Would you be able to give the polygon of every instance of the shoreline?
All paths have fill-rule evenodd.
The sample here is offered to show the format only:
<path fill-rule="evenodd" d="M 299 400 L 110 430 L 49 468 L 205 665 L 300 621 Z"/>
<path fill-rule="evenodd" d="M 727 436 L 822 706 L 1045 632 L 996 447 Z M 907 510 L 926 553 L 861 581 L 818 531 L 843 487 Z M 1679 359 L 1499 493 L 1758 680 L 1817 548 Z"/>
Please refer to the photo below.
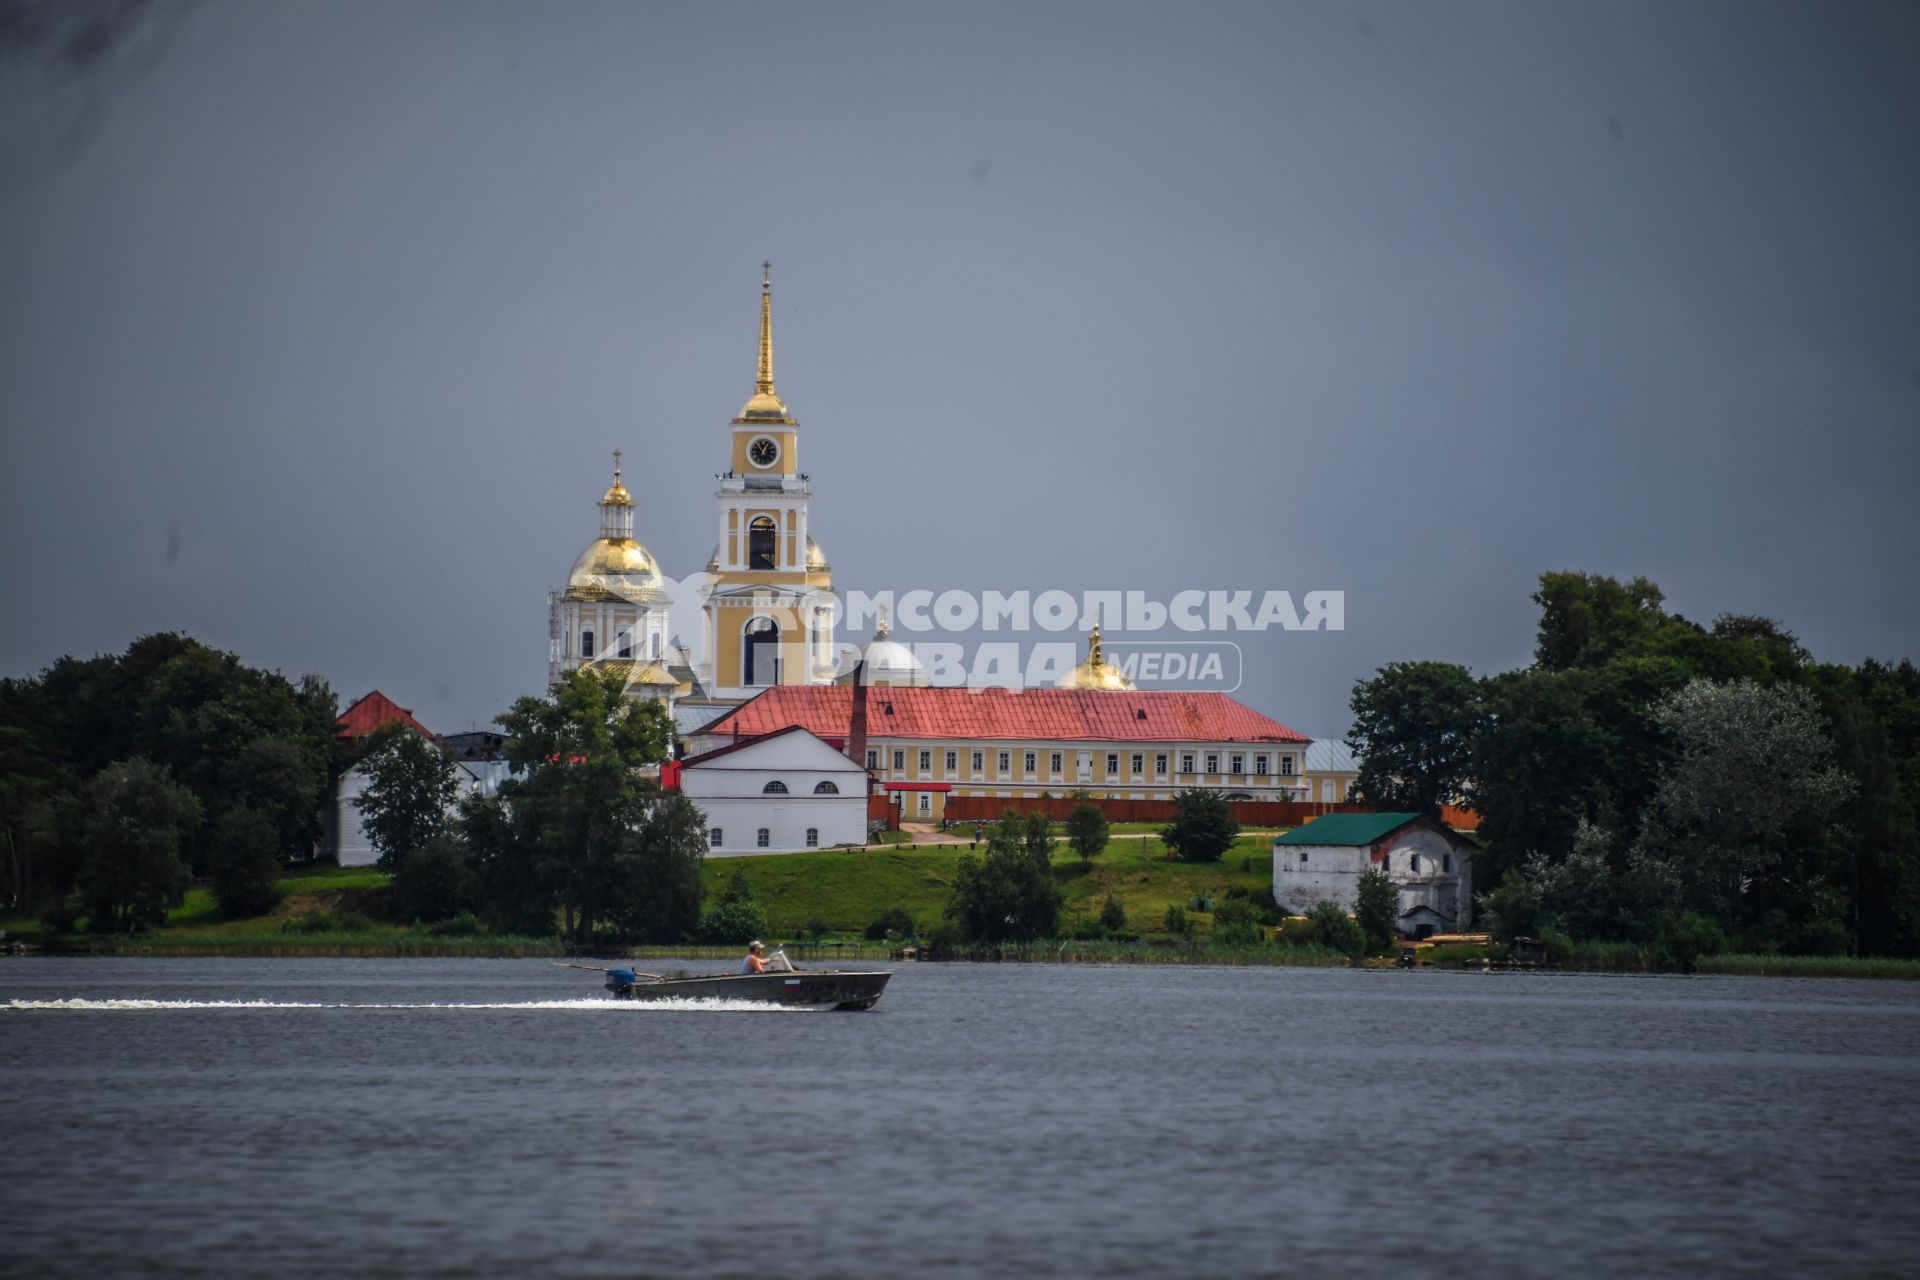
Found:
<path fill-rule="evenodd" d="M 571 951 L 557 940 L 476 937 L 461 943 L 447 938 L 308 938 L 272 943 L 187 939 L 156 941 L 83 939 L 78 945 L 50 948 L 20 946 L 0 953 L 0 960 L 36 957 L 114 958 L 409 959 L 658 959 L 727 960 L 737 958 L 740 948 L 658 945 Z M 898 948 L 879 946 L 786 946 L 793 960 L 804 966 L 838 965 L 850 962 L 914 964 L 1065 964 L 1159 967 L 1401 969 L 1397 961 L 1383 956 L 1357 962 L 1317 949 L 1275 946 L 1219 949 L 1198 945 L 1181 946 L 1057 942 L 967 949 L 941 957 L 900 957 Z M 1724 955 L 1699 958 L 1690 969 L 1645 964 L 1606 966 L 1567 964 L 1455 963 L 1417 966 L 1432 971 L 1640 976 L 1736 976 L 1846 978 L 1882 981 L 1920 981 L 1920 960 L 1806 956 Z"/>

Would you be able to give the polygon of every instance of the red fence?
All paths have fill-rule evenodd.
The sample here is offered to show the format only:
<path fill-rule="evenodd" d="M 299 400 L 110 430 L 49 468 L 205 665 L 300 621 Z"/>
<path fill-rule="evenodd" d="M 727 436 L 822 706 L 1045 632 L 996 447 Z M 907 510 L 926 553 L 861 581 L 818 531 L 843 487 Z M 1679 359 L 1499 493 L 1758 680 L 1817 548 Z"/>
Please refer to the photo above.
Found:
<path fill-rule="evenodd" d="M 1022 815 L 1035 811 L 1045 812 L 1053 820 L 1063 820 L 1081 803 L 1095 804 L 1111 822 L 1148 823 L 1171 821 L 1176 807 L 1172 800 L 1098 798 L 1087 800 L 1059 797 L 1032 798 L 965 796 L 948 796 L 944 816 L 950 821 L 984 822 L 998 820 L 1008 808 Z M 1228 803 L 1232 816 L 1243 826 L 1253 828 L 1292 828 L 1328 812 L 1371 812 L 1368 806 L 1314 802 L 1236 801 Z"/>
<path fill-rule="evenodd" d="M 898 812 L 890 797 L 882 793 L 874 792 L 869 794 L 867 805 L 867 817 L 870 822 L 877 819 L 884 821 L 887 830 L 898 830 Z"/>

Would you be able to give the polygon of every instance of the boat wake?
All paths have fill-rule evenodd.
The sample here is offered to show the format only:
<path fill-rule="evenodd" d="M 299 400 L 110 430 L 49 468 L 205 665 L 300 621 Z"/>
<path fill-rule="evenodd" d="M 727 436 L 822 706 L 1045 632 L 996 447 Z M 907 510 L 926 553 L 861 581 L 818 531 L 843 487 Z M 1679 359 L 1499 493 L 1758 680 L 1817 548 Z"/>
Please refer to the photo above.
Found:
<path fill-rule="evenodd" d="M 801 1008 L 757 1001 L 670 999 L 643 1001 L 620 1001 L 604 998 L 584 998 L 491 1002 L 315 1002 L 252 1000 L 193 1000 L 64 998 L 47 1000 L 13 999 L 0 1006 L 0 1010 L 19 1012 L 72 1011 L 375 1010 L 524 1011 L 581 1011 L 601 1013 L 636 1013 L 641 1011 L 754 1012 L 802 1012 Z"/>

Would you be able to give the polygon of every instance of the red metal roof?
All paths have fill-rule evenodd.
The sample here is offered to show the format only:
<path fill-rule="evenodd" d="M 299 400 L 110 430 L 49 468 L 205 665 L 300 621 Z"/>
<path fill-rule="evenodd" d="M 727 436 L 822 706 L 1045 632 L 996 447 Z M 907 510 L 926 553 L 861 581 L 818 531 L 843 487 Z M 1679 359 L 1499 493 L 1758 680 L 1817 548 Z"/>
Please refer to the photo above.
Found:
<path fill-rule="evenodd" d="M 884 790 L 891 792 L 951 792 L 953 784 L 946 782 L 912 782 L 888 781 L 881 784 Z"/>
<path fill-rule="evenodd" d="M 399 706 L 376 689 L 359 699 L 337 718 L 335 732 L 338 737 L 364 738 L 389 723 L 403 723 L 430 739 L 436 736 L 414 718 L 410 710 Z"/>
<path fill-rule="evenodd" d="M 1130 742 L 1160 743 L 1259 742 L 1308 743 L 1308 738 L 1220 692 L 1159 690 L 1129 691 L 1046 689 L 1009 690 L 930 687 L 866 687 L 869 737 L 886 738 Z M 758 736 L 797 724 L 822 737 L 848 737 L 854 688 L 839 686 L 774 686 L 699 730 L 699 735 Z"/>

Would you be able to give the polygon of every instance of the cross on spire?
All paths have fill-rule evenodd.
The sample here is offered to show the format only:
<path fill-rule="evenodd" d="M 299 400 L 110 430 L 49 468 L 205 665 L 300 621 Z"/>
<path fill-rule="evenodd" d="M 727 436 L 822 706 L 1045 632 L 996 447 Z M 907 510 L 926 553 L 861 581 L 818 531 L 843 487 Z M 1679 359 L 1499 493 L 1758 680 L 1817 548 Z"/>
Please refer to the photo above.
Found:
<path fill-rule="evenodd" d="M 617 448 L 613 451 L 613 455 L 615 462 L 615 476 L 616 484 L 620 482 L 622 472 L 621 471 L 622 450 Z"/>

